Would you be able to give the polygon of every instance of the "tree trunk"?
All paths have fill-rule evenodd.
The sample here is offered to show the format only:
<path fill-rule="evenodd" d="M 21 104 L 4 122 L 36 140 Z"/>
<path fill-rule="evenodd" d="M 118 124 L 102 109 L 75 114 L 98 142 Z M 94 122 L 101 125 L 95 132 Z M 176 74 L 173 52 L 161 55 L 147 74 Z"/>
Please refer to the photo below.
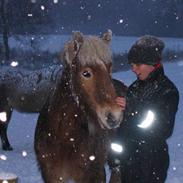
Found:
<path fill-rule="evenodd" d="M 10 55 L 10 51 L 8 41 L 9 31 L 9 27 L 8 14 L 7 1 L 5 0 L 1 0 L 1 13 L 2 23 L 3 39 L 4 55 L 5 63 L 8 63 L 9 61 Z"/>

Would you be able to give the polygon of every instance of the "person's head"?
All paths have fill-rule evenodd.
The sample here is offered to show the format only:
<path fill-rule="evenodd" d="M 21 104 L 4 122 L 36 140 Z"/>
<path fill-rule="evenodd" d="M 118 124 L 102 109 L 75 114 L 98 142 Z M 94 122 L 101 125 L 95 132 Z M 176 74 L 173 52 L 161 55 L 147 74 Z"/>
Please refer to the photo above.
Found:
<path fill-rule="evenodd" d="M 145 36 L 140 37 L 132 46 L 128 53 L 128 61 L 131 66 L 132 66 L 132 70 L 137 76 L 140 80 L 145 80 L 152 71 L 156 68 L 157 64 L 161 63 L 162 56 L 162 52 L 165 46 L 163 41 L 158 38 L 154 36 L 145 35 Z"/>

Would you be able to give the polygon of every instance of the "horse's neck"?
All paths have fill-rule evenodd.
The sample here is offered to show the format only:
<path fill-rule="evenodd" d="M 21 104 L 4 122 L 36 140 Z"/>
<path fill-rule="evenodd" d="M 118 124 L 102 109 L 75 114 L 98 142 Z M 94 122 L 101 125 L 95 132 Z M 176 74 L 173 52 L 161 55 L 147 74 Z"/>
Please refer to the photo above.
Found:
<path fill-rule="evenodd" d="M 62 77 L 58 81 L 55 90 L 53 94 L 53 97 L 51 97 L 51 107 L 50 111 L 53 111 L 53 115 L 58 115 L 57 117 L 60 122 L 55 123 L 55 127 L 53 124 L 50 125 L 56 129 L 60 127 L 57 126 L 60 125 L 61 126 L 63 130 L 62 131 L 66 130 L 66 134 L 71 128 L 69 127 L 73 125 L 72 124 L 73 122 L 76 127 L 77 123 L 74 122 L 77 120 L 78 112 L 78 107 L 76 102 L 73 96 L 70 85 L 70 79 L 68 73 L 67 69 L 66 71 L 63 72 Z"/>
<path fill-rule="evenodd" d="M 64 104 L 65 107 L 69 107 L 69 108 L 73 106 L 74 108 L 76 104 L 76 102 L 73 96 L 73 93 L 71 85 L 72 85 L 71 80 L 70 71 L 69 69 L 65 69 L 63 72 L 62 76 L 60 80 L 61 81 L 58 81 L 56 88 L 55 94 L 56 98 L 57 99 L 55 100 L 60 99 L 62 104 Z"/>
<path fill-rule="evenodd" d="M 53 106 L 54 110 L 57 110 L 58 106 L 60 106 L 59 113 L 60 124 L 62 132 L 62 134 L 64 134 L 68 135 L 68 138 L 72 139 L 72 134 L 74 134 L 74 136 L 77 136 L 78 141 L 84 141 L 84 138 L 92 138 L 96 136 L 98 136 L 98 131 L 100 128 L 100 126 L 96 127 L 95 125 L 99 125 L 96 118 L 93 117 L 96 115 L 92 115 L 89 109 L 86 105 L 84 101 L 80 101 L 79 98 L 81 99 L 81 97 L 77 97 L 72 89 L 70 79 L 68 75 L 68 71 L 64 71 L 61 80 L 58 82 L 54 96 Z M 58 127 L 55 126 L 56 129 L 60 128 L 57 126 Z M 63 138 L 67 138 L 66 136 L 63 136 Z"/>

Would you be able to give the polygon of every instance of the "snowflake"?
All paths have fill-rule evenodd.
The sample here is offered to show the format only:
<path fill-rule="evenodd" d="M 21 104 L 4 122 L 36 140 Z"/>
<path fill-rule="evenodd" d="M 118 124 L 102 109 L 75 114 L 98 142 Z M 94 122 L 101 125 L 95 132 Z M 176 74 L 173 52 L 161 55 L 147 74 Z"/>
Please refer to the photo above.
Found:
<path fill-rule="evenodd" d="M 57 4 L 58 2 L 58 0 L 53 0 L 53 3 Z"/>
<path fill-rule="evenodd" d="M 4 155 L 0 155 L 0 159 L 5 161 L 6 159 L 7 161 L 7 157 Z"/>
<path fill-rule="evenodd" d="M 32 17 L 34 15 L 30 13 L 26 15 L 29 17 Z"/>
<path fill-rule="evenodd" d="M 73 142 L 74 140 L 74 138 L 70 138 L 70 141 Z"/>
<path fill-rule="evenodd" d="M 88 158 L 92 161 L 96 160 L 95 159 L 95 156 L 93 155 L 92 155 Z"/>
<path fill-rule="evenodd" d="M 45 10 L 45 6 L 43 5 L 41 5 L 41 10 Z"/>
<path fill-rule="evenodd" d="M 173 170 L 176 171 L 176 167 L 174 165 Z"/>
<path fill-rule="evenodd" d="M 31 0 L 31 3 L 36 3 L 36 0 Z"/>
<path fill-rule="evenodd" d="M 87 19 L 90 20 L 91 20 L 91 15 L 88 15 Z"/>
<path fill-rule="evenodd" d="M 81 6 L 80 9 L 83 10 L 85 9 L 85 6 Z"/>
<path fill-rule="evenodd" d="M 22 156 L 25 157 L 27 156 L 27 152 L 25 151 L 26 150 L 22 151 Z"/>
<path fill-rule="evenodd" d="M 10 65 L 13 67 L 19 66 L 17 65 L 20 64 L 16 61 L 12 61 Z"/>
<path fill-rule="evenodd" d="M 123 18 L 122 20 L 121 18 L 119 21 L 120 24 L 124 22 Z"/>
<path fill-rule="evenodd" d="M 96 5 L 98 6 L 99 9 L 101 6 L 101 4 Z"/>

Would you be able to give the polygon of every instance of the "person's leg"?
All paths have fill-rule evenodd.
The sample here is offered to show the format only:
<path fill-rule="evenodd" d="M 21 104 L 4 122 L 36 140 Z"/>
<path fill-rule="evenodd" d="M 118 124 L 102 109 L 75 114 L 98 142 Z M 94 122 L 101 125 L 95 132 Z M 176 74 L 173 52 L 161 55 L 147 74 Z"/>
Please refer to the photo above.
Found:
<path fill-rule="evenodd" d="M 164 183 L 166 179 L 167 175 L 167 173 L 169 165 L 169 157 L 168 150 L 169 149 L 166 148 L 162 149 L 155 153 L 154 156 L 152 164 L 153 174 L 151 175 L 152 183 Z"/>
<path fill-rule="evenodd" d="M 166 179 L 168 167 L 169 167 L 169 156 L 166 147 L 164 148 L 159 150 L 155 150 L 151 151 L 141 154 L 142 155 L 139 160 L 139 166 L 137 167 L 139 171 L 136 172 L 137 179 L 133 182 L 136 183 L 164 183 Z"/>
<path fill-rule="evenodd" d="M 137 166 L 138 166 L 138 162 L 135 160 L 137 159 L 131 158 L 127 161 L 122 163 L 121 168 L 121 182 L 124 183 L 139 183 L 137 182 L 138 180 L 139 170 Z"/>

